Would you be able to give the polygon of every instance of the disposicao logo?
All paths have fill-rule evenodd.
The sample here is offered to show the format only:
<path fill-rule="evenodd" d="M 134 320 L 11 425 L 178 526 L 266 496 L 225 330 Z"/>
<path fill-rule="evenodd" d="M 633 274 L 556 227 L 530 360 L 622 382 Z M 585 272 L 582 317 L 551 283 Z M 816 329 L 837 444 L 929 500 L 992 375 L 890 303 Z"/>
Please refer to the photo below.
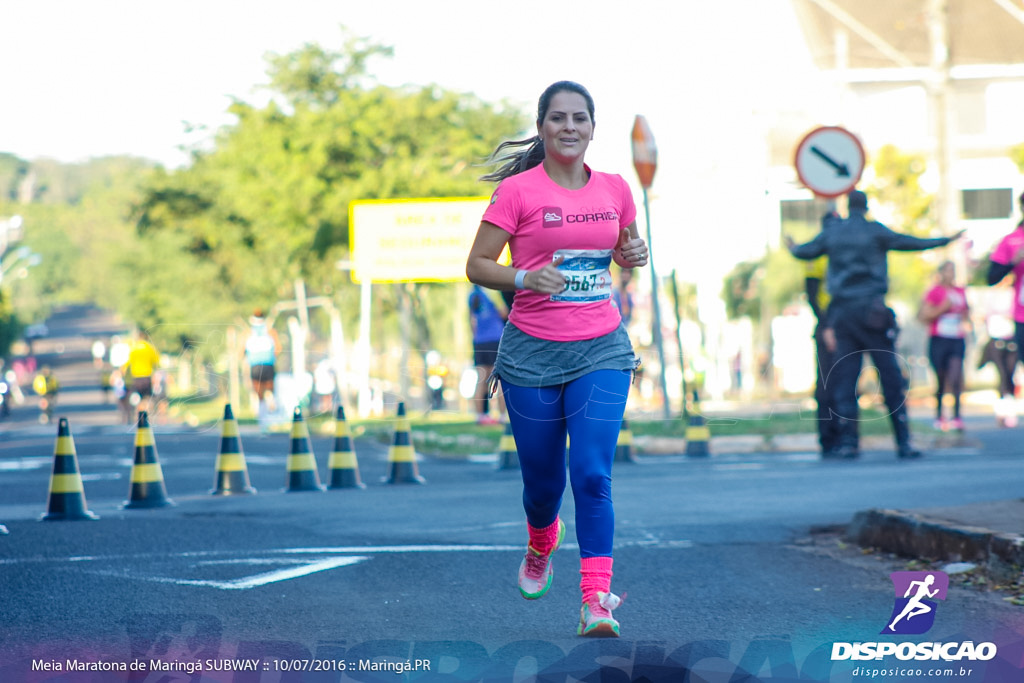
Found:
<path fill-rule="evenodd" d="M 919 571 L 902 571 L 892 573 L 890 577 L 893 583 L 896 597 L 893 610 L 887 626 L 880 633 L 885 634 L 917 635 L 926 633 L 933 626 L 938 604 L 934 600 L 945 600 L 949 583 L 948 575 L 940 571 L 925 572 Z"/>
<path fill-rule="evenodd" d="M 946 600 L 949 583 L 948 575 L 940 571 L 895 572 L 890 575 L 895 594 L 894 605 L 886 626 L 880 633 L 884 635 L 920 635 L 930 630 L 934 624 L 938 604 L 936 600 Z M 888 656 L 895 656 L 898 660 L 988 661 L 997 655 L 997 646 L 990 642 L 975 643 L 971 641 L 957 642 L 833 642 L 831 657 L 832 661 L 845 660 L 880 660 Z"/>

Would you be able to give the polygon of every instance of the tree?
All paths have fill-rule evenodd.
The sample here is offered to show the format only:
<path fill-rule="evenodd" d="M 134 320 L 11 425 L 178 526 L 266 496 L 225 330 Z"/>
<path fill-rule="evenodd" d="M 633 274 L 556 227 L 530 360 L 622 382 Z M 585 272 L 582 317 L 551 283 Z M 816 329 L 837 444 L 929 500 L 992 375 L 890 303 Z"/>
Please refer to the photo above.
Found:
<path fill-rule="evenodd" d="M 894 230 L 924 237 L 937 236 L 938 224 L 934 209 L 934 196 L 924 191 L 920 184 L 920 179 L 927 167 L 925 155 L 904 153 L 894 146 L 886 145 L 878 150 L 873 166 L 875 178 L 868 190 L 873 204 L 890 209 L 891 213 L 884 222 Z M 915 308 L 942 257 L 940 251 L 926 252 L 891 252 L 889 258 L 890 297 Z M 960 274 L 965 278 L 971 274 Z"/>
<path fill-rule="evenodd" d="M 29 162 L 8 153 L 0 153 L 0 201 L 13 201 L 18 199 L 18 191 L 29 172 Z"/>
<path fill-rule="evenodd" d="M 189 288 L 192 308 L 224 314 L 230 308 L 236 317 L 250 309 L 291 297 L 294 280 L 303 279 L 312 294 L 336 292 L 347 284 L 335 267 L 336 260 L 349 256 L 348 206 L 355 199 L 474 196 L 490 191 L 476 180 L 481 171 L 477 166 L 501 140 L 516 136 L 528 123 L 521 113 L 432 86 L 391 88 L 375 85 L 367 70 L 369 61 L 390 55 L 391 49 L 349 36 L 340 52 L 309 44 L 289 55 L 270 57 L 268 74 L 274 97 L 263 106 L 236 100 L 229 109 L 238 122 L 219 131 L 212 150 L 193 152 L 193 164 L 185 169 L 152 173 L 133 215 L 140 244 L 158 250 L 173 282 L 199 276 L 201 285 Z M 175 310 L 152 292 L 144 305 L 137 300 L 138 315 L 160 322 L 159 311 Z M 445 306 L 442 317 L 430 322 L 438 327 L 450 322 L 451 306 Z M 415 287 L 416 296 L 427 296 L 431 288 Z M 150 264 L 151 272 L 162 264 Z M 398 320 L 389 319 L 393 330 Z"/>

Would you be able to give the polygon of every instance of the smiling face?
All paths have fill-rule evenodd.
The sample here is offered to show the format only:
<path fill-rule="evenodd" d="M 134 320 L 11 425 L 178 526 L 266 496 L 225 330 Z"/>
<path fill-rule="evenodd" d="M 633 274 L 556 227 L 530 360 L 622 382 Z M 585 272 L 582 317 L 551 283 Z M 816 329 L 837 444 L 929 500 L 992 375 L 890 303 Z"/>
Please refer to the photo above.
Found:
<path fill-rule="evenodd" d="M 546 157 L 566 163 L 582 159 L 593 135 L 594 124 L 586 100 L 581 94 L 570 91 L 559 91 L 551 97 L 549 106 L 543 118 L 538 124 L 538 134 L 544 143 Z"/>

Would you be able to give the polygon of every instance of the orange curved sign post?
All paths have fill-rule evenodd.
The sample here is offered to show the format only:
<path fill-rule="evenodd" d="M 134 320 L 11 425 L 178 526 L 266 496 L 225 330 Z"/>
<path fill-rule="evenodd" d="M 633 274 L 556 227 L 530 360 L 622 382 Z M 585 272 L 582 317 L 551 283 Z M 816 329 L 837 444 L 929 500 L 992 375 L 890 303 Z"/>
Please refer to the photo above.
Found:
<path fill-rule="evenodd" d="M 632 132 L 632 140 L 633 160 L 641 185 L 645 190 L 650 188 L 652 184 L 657 165 L 657 149 L 653 135 L 643 115 L 636 115 Z"/>

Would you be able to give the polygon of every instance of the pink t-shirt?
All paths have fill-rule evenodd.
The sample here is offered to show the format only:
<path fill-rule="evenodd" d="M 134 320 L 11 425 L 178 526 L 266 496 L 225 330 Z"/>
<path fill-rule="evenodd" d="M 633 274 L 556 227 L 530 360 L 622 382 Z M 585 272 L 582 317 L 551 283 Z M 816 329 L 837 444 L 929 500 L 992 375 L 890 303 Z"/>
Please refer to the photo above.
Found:
<path fill-rule="evenodd" d="M 962 287 L 954 286 L 948 287 L 941 285 L 936 285 L 925 295 L 925 302 L 932 305 L 938 306 L 948 299 L 952 307 L 933 321 L 930 326 L 930 335 L 946 338 L 965 338 L 965 332 L 963 322 L 968 309 L 966 290 Z"/>
<path fill-rule="evenodd" d="M 513 266 L 518 269 L 538 270 L 559 255 L 566 257 L 560 268 L 570 282 L 564 292 L 551 296 L 527 290 L 516 291 L 509 322 L 531 336 L 553 341 L 571 341 L 596 338 L 615 330 L 622 320 L 612 301 L 612 285 L 609 266 L 622 229 L 636 220 L 636 209 L 630 189 L 620 175 L 591 172 L 587 185 L 577 190 L 565 189 L 550 179 L 541 164 L 504 180 L 498 185 L 483 216 L 484 220 L 510 233 L 509 245 Z"/>
<path fill-rule="evenodd" d="M 993 262 L 1003 265 L 1009 265 L 1018 250 L 1024 247 L 1024 223 L 1000 241 L 990 258 Z M 1014 280 L 1014 319 L 1018 322 L 1024 322 L 1024 289 L 1022 285 L 1024 281 L 1024 260 L 1013 268 Z"/>

